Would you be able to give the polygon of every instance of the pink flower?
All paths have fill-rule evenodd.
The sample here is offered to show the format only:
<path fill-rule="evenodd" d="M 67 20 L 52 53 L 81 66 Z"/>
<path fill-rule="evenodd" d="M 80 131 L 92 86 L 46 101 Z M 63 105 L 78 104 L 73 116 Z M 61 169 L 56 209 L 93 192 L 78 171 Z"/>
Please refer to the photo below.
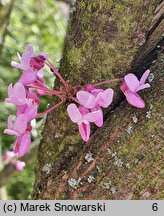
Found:
<path fill-rule="evenodd" d="M 28 67 L 31 67 L 39 71 L 43 66 L 44 68 L 44 62 L 47 57 L 48 56 L 44 53 L 42 53 L 37 56 L 34 55 L 34 51 L 32 45 L 30 44 L 28 45 L 27 46 L 27 47 L 25 51 L 22 55 L 22 58 L 19 53 L 17 53 L 19 61 L 21 62 L 19 63 L 18 63 L 14 61 L 11 62 L 11 66 L 12 66 L 19 69 L 26 70 L 30 68 Z"/>
<path fill-rule="evenodd" d="M 11 103 L 17 105 L 18 105 L 30 104 L 30 102 L 26 97 L 26 90 L 23 84 L 19 82 L 17 83 L 12 87 L 12 83 L 9 85 L 8 90 L 8 98 L 6 98 L 6 102 Z"/>
<path fill-rule="evenodd" d="M 78 91 L 77 94 L 77 98 L 80 104 L 85 107 L 89 109 L 92 109 L 96 107 L 96 106 L 100 106 L 106 108 L 110 105 L 113 99 L 113 95 L 114 93 L 112 89 L 110 88 L 108 89 L 105 90 L 105 91 L 101 89 L 92 89 L 90 93 L 86 91 Z"/>
<path fill-rule="evenodd" d="M 17 136 L 17 138 L 16 142 L 14 146 L 14 151 L 15 155 L 17 153 L 19 157 L 22 157 L 28 150 L 30 146 L 31 142 L 30 136 L 29 132 L 31 128 L 29 127 L 27 123 L 28 121 L 28 117 L 24 114 L 20 114 L 20 115 L 16 117 L 16 120 L 13 126 L 12 120 L 12 116 L 10 115 L 8 118 L 8 129 L 6 129 L 5 128 L 4 133 L 11 135 L 13 135 Z"/>
<path fill-rule="evenodd" d="M 14 61 L 11 62 L 11 66 L 24 70 L 26 70 L 30 67 L 30 63 L 31 57 L 35 56 L 34 55 L 34 51 L 33 48 L 31 44 L 29 44 L 26 49 L 24 53 L 23 52 L 22 57 L 18 54 L 20 53 L 17 53 L 19 61 L 21 62 L 19 63 L 18 63 Z"/>
<path fill-rule="evenodd" d="M 19 157 L 22 157 L 28 150 L 30 146 L 31 142 L 30 136 L 29 132 L 31 132 L 31 126 L 27 123 L 34 119 L 37 115 L 37 111 L 40 101 L 36 93 L 28 91 L 28 87 L 26 90 L 22 83 L 16 83 L 14 87 L 12 87 L 12 84 L 9 86 L 8 91 L 9 98 L 6 99 L 7 102 L 13 103 L 17 105 L 17 111 L 15 123 L 13 124 L 11 114 L 8 118 L 8 129 L 5 129 L 4 132 L 10 135 L 14 135 L 17 136 L 16 142 L 14 148 L 14 153 L 18 154 Z"/>
<path fill-rule="evenodd" d="M 15 159 L 15 157 L 19 156 L 12 151 L 7 151 L 5 157 L 4 156 L 4 161 L 6 161 L 10 163 L 15 165 L 17 170 L 20 171 L 22 171 L 23 170 L 25 166 L 25 162 L 18 160 Z"/>
<path fill-rule="evenodd" d="M 44 83 L 43 76 L 43 72 L 41 68 L 39 71 L 36 71 L 32 68 L 30 67 L 26 70 L 24 70 L 22 75 L 19 80 L 19 82 L 20 82 L 26 86 L 30 86 L 31 83 L 31 85 L 37 83 L 37 81 L 42 82 L 40 83 Z"/>
<path fill-rule="evenodd" d="M 91 109 L 95 107 L 96 103 L 96 97 L 90 93 L 86 91 L 81 91 L 83 90 L 79 91 L 78 91 L 76 95 L 77 98 L 80 104 L 85 107 L 89 109 Z"/>
<path fill-rule="evenodd" d="M 109 88 L 105 90 L 98 93 L 96 97 L 96 105 L 99 105 L 101 107 L 106 108 L 112 103 L 114 92 L 111 88 Z M 93 90 L 90 92 L 93 93 Z"/>
<path fill-rule="evenodd" d="M 16 169 L 19 171 L 23 171 L 24 168 L 26 164 L 25 163 L 25 162 L 18 160 L 16 160 L 15 163 Z"/>
<path fill-rule="evenodd" d="M 16 144 L 15 142 L 14 148 L 14 150 L 13 148 L 15 154 L 18 154 L 19 157 L 21 157 L 25 155 L 29 149 L 30 148 L 31 140 L 30 135 L 29 133 L 25 133 L 21 135 L 22 136 L 17 137 Z"/>
<path fill-rule="evenodd" d="M 35 72 L 30 66 L 28 69 L 24 70 L 22 75 L 19 80 L 19 82 L 20 82 L 26 86 L 30 84 L 35 82 L 37 78 L 37 72 Z"/>
<path fill-rule="evenodd" d="M 19 61 L 21 62 L 19 63 L 18 63 L 14 61 L 11 62 L 11 66 L 24 70 L 27 70 L 29 68 L 30 64 L 31 57 L 35 56 L 34 55 L 34 51 L 33 48 L 31 44 L 29 44 L 26 49 L 22 56 L 22 57 L 18 54 L 20 53 L 17 53 Z"/>
<path fill-rule="evenodd" d="M 99 111 L 100 113 L 99 118 L 94 122 L 98 127 L 102 127 L 103 123 L 103 112 L 101 108 L 100 107 L 96 107 L 96 108 L 91 109 L 91 111 Z"/>
<path fill-rule="evenodd" d="M 18 105 L 17 108 L 17 112 L 16 116 L 19 116 L 21 114 L 25 114 L 27 118 L 27 120 L 28 122 L 32 120 L 36 117 L 37 113 L 38 106 L 40 102 L 40 101 L 36 93 L 35 92 L 31 92 L 27 91 L 27 99 L 25 99 L 29 102 L 26 104 L 22 105 Z"/>
<path fill-rule="evenodd" d="M 28 122 L 26 115 L 22 114 L 18 115 L 20 116 L 17 116 L 16 120 L 13 126 L 12 117 L 12 116 L 11 114 L 8 118 L 8 129 L 6 129 L 5 128 L 4 133 L 11 135 L 14 135 L 19 136 L 25 132 L 27 127 L 27 120 Z"/>
<path fill-rule="evenodd" d="M 23 114 L 26 116 L 27 120 L 27 122 L 29 122 L 35 118 L 36 118 L 37 114 L 38 106 L 40 102 L 40 101 L 36 94 L 32 92 L 30 93 L 29 93 L 26 95 L 30 98 L 27 98 L 32 101 L 30 105 L 23 105 L 17 106 L 17 112 L 16 116 L 20 116 L 18 115 Z"/>
<path fill-rule="evenodd" d="M 124 77 L 123 83 L 121 87 L 120 88 L 126 97 L 127 100 L 129 104 L 138 108 L 143 108 L 145 107 L 145 103 L 144 102 L 141 98 L 137 93 L 140 90 L 147 88 L 151 87 L 150 86 L 147 82 L 145 85 L 145 82 L 150 72 L 150 70 L 146 70 L 144 74 L 142 76 L 140 80 L 140 82 L 134 74 L 129 74 Z"/>
<path fill-rule="evenodd" d="M 100 117 L 100 111 L 89 112 L 89 110 L 82 106 L 78 108 L 77 107 L 74 103 L 72 103 L 68 105 L 67 110 L 68 114 L 70 118 L 73 122 L 78 124 L 79 130 L 81 136 L 84 141 L 88 141 L 90 136 L 90 122 L 94 122 L 98 120 Z"/>
<path fill-rule="evenodd" d="M 17 112 L 16 116 L 20 116 L 18 115 L 23 114 L 26 116 L 28 122 L 32 120 L 37 116 L 38 104 L 33 104 L 29 106 L 25 105 L 19 106 L 17 108 Z"/>
<path fill-rule="evenodd" d="M 24 113 L 27 118 L 27 120 L 28 122 L 36 118 L 37 115 L 38 105 L 36 104 L 33 105 L 32 103 L 32 105 L 27 107 Z"/>
<path fill-rule="evenodd" d="M 39 54 L 38 56 L 34 56 L 34 52 L 33 48 L 31 44 L 29 44 L 26 49 L 22 56 L 22 58 L 17 52 L 20 63 L 13 61 L 11 63 L 12 66 L 23 70 L 23 73 L 20 79 L 19 78 L 19 82 L 23 83 L 24 85 L 28 85 L 34 82 L 38 79 L 39 80 L 41 79 L 43 82 L 42 76 L 39 76 L 43 73 L 41 68 L 44 67 L 44 62 L 47 57 L 48 56 L 44 53 Z"/>
<path fill-rule="evenodd" d="M 77 98 L 80 104 L 87 108 L 91 109 L 91 111 L 98 111 L 100 112 L 99 117 L 94 123 L 99 127 L 101 127 L 103 124 L 103 113 L 101 108 L 100 107 L 106 108 L 112 103 L 114 91 L 110 88 L 105 90 L 101 89 L 98 89 L 92 88 L 92 85 L 88 85 L 87 88 L 90 92 L 85 91 L 81 91 L 77 92 Z"/>

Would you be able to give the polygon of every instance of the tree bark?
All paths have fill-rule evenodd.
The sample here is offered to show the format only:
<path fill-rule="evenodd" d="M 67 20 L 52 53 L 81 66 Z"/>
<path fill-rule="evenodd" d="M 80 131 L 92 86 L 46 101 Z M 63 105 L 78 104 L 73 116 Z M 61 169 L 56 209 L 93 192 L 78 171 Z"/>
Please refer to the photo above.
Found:
<path fill-rule="evenodd" d="M 163 4 L 156 0 L 152 1 L 141 0 L 135 1 L 127 0 L 119 1 L 105 0 L 101 1 L 95 0 L 90 1 L 82 0 L 76 1 L 76 10 L 72 15 L 65 44 L 65 47 L 60 69 L 61 74 L 74 85 L 99 82 L 108 79 L 122 77 L 129 72 L 134 72 L 139 78 L 146 69 L 150 67 L 152 72 L 155 76 L 150 89 L 146 90 L 141 94 L 147 104 L 145 110 L 139 110 L 132 107 L 125 102 L 123 96 L 119 90 L 119 84 L 114 84 L 110 85 L 115 91 L 115 95 L 113 104 L 106 113 L 104 126 L 98 129 L 94 127 L 92 131 L 92 136 L 89 142 L 85 143 L 82 142 L 76 127 L 69 119 L 66 113 L 66 105 L 48 114 L 43 133 L 43 137 L 39 146 L 34 189 L 32 195 L 33 199 L 159 199 L 163 197 L 162 186 L 162 123 L 163 119 L 162 114 L 162 105 L 161 101 L 163 96 L 161 85 L 163 84 L 161 67 L 163 68 L 162 54 L 160 54 L 162 42 L 163 21 L 161 17 L 163 13 Z M 92 154 L 90 163 L 85 159 L 88 154 Z M 60 86 L 59 80 L 55 82 L 55 88 Z M 58 101 L 53 98 L 50 106 Z M 137 123 L 132 122 L 136 120 L 135 115 L 137 118 Z"/>

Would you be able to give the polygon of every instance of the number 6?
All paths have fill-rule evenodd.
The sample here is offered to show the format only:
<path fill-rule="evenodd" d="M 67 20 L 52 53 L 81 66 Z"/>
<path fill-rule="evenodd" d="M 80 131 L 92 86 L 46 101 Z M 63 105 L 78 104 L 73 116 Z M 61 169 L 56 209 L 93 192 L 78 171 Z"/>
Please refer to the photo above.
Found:
<path fill-rule="evenodd" d="M 158 204 L 157 203 L 153 203 L 152 208 L 153 211 L 157 211 L 158 209 Z"/>

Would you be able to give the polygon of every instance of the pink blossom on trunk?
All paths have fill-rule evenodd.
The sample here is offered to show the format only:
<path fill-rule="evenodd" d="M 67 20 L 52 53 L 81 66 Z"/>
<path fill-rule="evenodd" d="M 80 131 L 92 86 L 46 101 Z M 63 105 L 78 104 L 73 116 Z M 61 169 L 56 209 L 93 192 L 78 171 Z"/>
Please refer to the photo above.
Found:
<path fill-rule="evenodd" d="M 6 98 L 6 102 L 11 103 L 16 105 L 20 105 L 29 104 L 30 102 L 26 97 L 26 90 L 23 84 L 19 82 L 17 82 L 13 87 L 11 82 L 10 86 L 9 84 L 8 91 L 8 98 Z"/>
<path fill-rule="evenodd" d="M 29 133 L 25 133 L 23 134 L 17 138 L 17 139 L 14 146 L 13 150 L 16 155 L 17 153 L 19 157 L 21 157 L 25 155 L 29 149 L 30 148 L 31 140 L 30 135 Z"/>
<path fill-rule="evenodd" d="M 94 122 L 98 120 L 100 117 L 100 111 L 95 111 L 91 112 L 86 108 L 82 106 L 81 105 L 78 109 L 77 106 L 73 103 L 72 103 L 68 105 L 67 110 L 68 114 L 70 118 L 73 122 L 78 124 L 79 128 L 79 131 L 81 136 L 84 141 L 88 141 L 89 140 L 90 132 L 90 122 Z"/>
<path fill-rule="evenodd" d="M 27 122 L 28 122 L 27 118 L 25 114 L 19 114 L 21 115 L 17 116 L 15 121 L 14 126 L 12 120 L 12 116 L 11 114 L 8 118 L 8 129 L 5 129 L 4 132 L 5 133 L 10 135 L 14 135 L 19 136 L 25 132 L 27 127 Z"/>
<path fill-rule="evenodd" d="M 124 78 L 123 82 L 120 88 L 126 97 L 127 100 L 129 104 L 138 108 L 143 108 L 145 107 L 145 103 L 144 102 L 137 92 L 140 90 L 147 88 L 151 87 L 150 86 L 147 82 L 145 85 L 145 82 L 150 72 L 150 70 L 146 70 L 139 81 L 137 77 L 133 74 L 127 74 Z"/>

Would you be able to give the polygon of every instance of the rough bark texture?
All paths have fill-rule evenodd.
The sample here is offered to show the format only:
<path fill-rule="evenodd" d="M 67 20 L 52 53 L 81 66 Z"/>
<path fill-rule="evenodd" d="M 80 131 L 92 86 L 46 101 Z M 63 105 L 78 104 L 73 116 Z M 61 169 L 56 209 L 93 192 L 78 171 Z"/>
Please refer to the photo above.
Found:
<path fill-rule="evenodd" d="M 7 28 L 9 21 L 10 15 L 13 7 L 14 1 L 15 0 L 11 0 L 11 1 L 6 2 L 8 3 L 4 3 L 4 6 L 0 1 L 0 57 L 1 55 L 4 42 L 5 35 L 7 30 Z"/>
<path fill-rule="evenodd" d="M 101 1 L 95 0 L 90 1 L 80 0 L 76 2 L 76 11 L 73 13 L 67 37 L 62 61 L 60 71 L 65 78 L 75 85 L 101 81 L 124 76 L 128 72 L 135 72 L 139 78 L 146 68 L 150 67 L 154 59 L 157 59 L 151 70 L 155 77 L 152 83 L 152 87 L 141 94 L 146 102 L 146 107 L 143 111 L 131 107 L 125 102 L 123 97 L 119 90 L 119 84 L 109 85 L 116 90 L 114 102 L 106 114 L 106 121 L 103 127 L 100 129 L 93 128 L 93 135 L 88 143 L 83 143 L 78 134 L 77 129 L 68 118 L 66 112 L 66 106 L 61 107 L 48 115 L 43 133 L 43 137 L 38 150 L 38 159 L 36 173 L 36 179 L 32 197 L 35 199 L 159 199 L 164 197 L 162 190 L 162 124 L 163 120 L 162 113 L 162 104 L 161 102 L 163 95 L 161 88 L 162 84 L 162 70 L 163 66 L 162 55 L 160 54 L 162 39 L 162 30 L 163 21 L 161 18 L 162 3 L 159 1 L 153 1 L 139 0 L 135 1 L 127 0 L 119 1 L 105 0 Z M 89 151 L 94 159 L 90 162 L 86 162 L 85 156 Z M 71 178 L 75 179 L 77 184 L 71 187 L 68 183 Z M 132 119 L 135 114 L 138 120 L 135 124 Z M 51 105 L 57 102 L 53 97 Z M 57 80 L 55 87 L 61 85 Z"/>

